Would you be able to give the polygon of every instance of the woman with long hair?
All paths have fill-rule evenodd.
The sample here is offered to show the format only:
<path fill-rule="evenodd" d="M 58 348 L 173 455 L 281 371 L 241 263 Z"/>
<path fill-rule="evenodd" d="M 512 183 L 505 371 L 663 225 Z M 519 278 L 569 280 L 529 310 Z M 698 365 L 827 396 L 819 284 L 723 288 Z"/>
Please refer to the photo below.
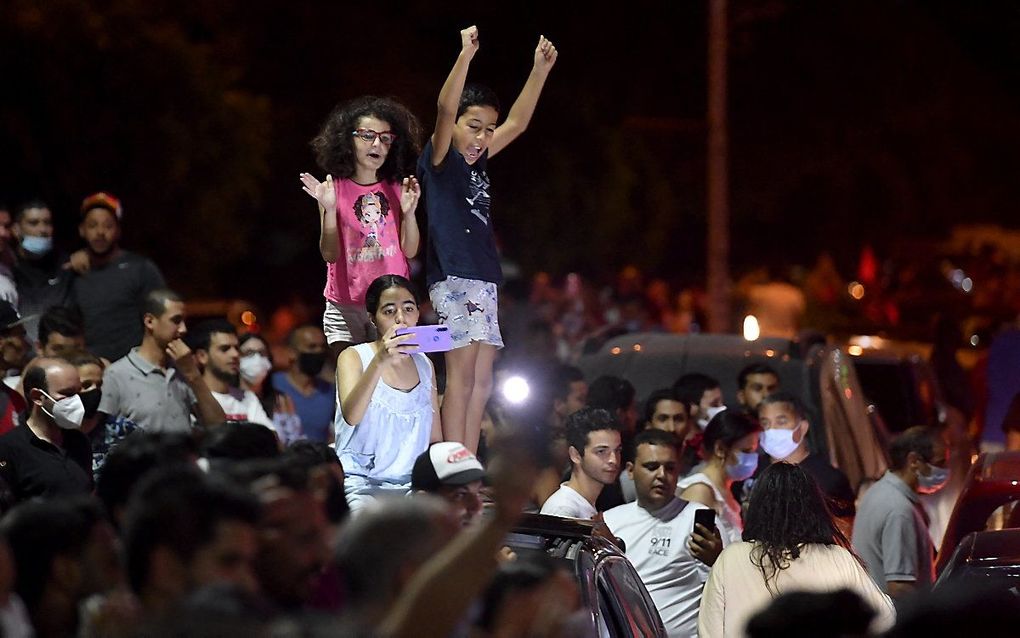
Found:
<path fill-rule="evenodd" d="M 706 505 L 716 511 L 720 535 L 725 546 L 740 539 L 742 524 L 740 506 L 732 495 L 731 488 L 734 482 L 749 479 L 757 468 L 760 427 L 744 415 L 732 410 L 723 410 L 713 417 L 706 428 L 701 442 L 704 465 L 701 471 L 686 477 L 678 482 L 677 494 L 681 499 Z"/>
<path fill-rule="evenodd" d="M 760 474 L 752 491 L 744 522 L 743 541 L 731 544 L 722 552 L 712 568 L 702 596 L 698 624 L 701 638 L 744 636 L 747 620 L 781 594 L 796 591 L 829 592 L 847 588 L 859 595 L 877 612 L 872 624 L 872 631 L 883 631 L 892 626 L 896 616 L 891 601 L 872 580 L 859 558 L 852 551 L 849 541 L 836 524 L 814 479 L 797 465 L 780 462 L 771 465 Z"/>
<path fill-rule="evenodd" d="M 371 318 L 379 337 L 374 341 L 349 347 L 339 355 L 337 365 L 339 408 L 336 414 L 336 451 L 345 472 L 345 493 L 352 512 L 359 510 L 381 495 L 403 495 L 409 491 L 412 468 L 416 459 L 431 443 L 442 440 L 435 372 L 430 361 L 411 340 L 414 336 L 397 334 L 398 329 L 416 327 L 419 316 L 418 299 L 411 283 L 401 275 L 387 274 L 372 281 L 365 294 L 366 311 Z"/>

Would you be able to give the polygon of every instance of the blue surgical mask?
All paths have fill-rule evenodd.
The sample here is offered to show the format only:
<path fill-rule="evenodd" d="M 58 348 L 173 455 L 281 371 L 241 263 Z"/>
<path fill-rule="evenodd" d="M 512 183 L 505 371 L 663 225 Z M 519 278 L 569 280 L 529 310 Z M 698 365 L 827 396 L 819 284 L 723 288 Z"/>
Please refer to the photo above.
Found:
<path fill-rule="evenodd" d="M 727 475 L 735 481 L 742 481 L 752 477 L 757 468 L 759 455 L 755 452 L 734 452 L 737 460 L 735 464 L 725 466 Z"/>
<path fill-rule="evenodd" d="M 27 252 L 39 257 L 46 255 L 52 250 L 52 238 L 48 237 L 24 236 L 21 240 L 21 247 Z"/>
<path fill-rule="evenodd" d="M 798 448 L 799 443 L 794 440 L 794 434 L 795 430 L 790 430 L 782 428 L 771 428 L 763 431 L 760 438 L 760 446 L 771 457 L 776 460 L 782 460 L 790 456 Z"/>
<path fill-rule="evenodd" d="M 925 494 L 931 494 L 937 492 L 945 486 L 950 477 L 950 469 L 931 465 L 929 465 L 931 472 L 927 476 L 917 473 L 918 483 L 918 492 Z"/>

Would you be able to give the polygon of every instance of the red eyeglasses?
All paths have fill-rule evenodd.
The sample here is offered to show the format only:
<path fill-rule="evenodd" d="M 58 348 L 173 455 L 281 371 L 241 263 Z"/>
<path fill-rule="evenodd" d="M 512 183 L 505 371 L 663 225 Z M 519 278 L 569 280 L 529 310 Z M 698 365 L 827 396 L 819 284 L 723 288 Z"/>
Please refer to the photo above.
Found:
<path fill-rule="evenodd" d="M 398 138 L 398 134 L 388 131 L 380 132 L 370 129 L 362 128 L 358 128 L 351 134 L 367 142 L 372 143 L 378 138 L 383 144 L 390 145 Z"/>

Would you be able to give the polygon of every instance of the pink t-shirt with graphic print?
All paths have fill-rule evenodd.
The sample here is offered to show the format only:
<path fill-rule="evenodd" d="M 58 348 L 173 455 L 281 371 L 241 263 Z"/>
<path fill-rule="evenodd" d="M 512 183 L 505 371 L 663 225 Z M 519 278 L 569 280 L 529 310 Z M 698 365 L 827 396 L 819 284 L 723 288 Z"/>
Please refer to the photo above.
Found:
<path fill-rule="evenodd" d="M 340 305 L 363 305 L 367 288 L 374 279 L 387 273 L 409 277 L 408 263 L 400 247 L 400 182 L 379 182 L 365 187 L 348 179 L 335 180 L 337 195 L 337 219 L 339 250 L 336 262 L 327 264 L 327 280 L 323 295 L 329 300 Z"/>

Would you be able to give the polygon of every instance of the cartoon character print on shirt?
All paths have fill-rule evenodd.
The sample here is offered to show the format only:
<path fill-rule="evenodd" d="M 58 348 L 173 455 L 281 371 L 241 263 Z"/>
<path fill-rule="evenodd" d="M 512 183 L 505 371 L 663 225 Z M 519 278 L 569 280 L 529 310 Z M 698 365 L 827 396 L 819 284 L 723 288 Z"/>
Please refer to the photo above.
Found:
<path fill-rule="evenodd" d="M 390 211 L 389 201 L 381 191 L 377 191 L 363 194 L 356 199 L 353 205 L 353 212 L 361 224 L 362 242 L 361 246 L 352 248 L 349 252 L 348 260 L 352 263 L 378 261 L 395 253 L 396 245 L 382 245 L 386 243 L 392 244 L 385 235 L 385 221 Z"/>
<path fill-rule="evenodd" d="M 489 194 L 490 183 L 486 172 L 482 171 L 472 170 L 469 181 L 469 188 L 470 196 L 465 198 L 470 207 L 470 212 L 477 217 L 488 226 L 489 220 L 490 197 Z"/>

